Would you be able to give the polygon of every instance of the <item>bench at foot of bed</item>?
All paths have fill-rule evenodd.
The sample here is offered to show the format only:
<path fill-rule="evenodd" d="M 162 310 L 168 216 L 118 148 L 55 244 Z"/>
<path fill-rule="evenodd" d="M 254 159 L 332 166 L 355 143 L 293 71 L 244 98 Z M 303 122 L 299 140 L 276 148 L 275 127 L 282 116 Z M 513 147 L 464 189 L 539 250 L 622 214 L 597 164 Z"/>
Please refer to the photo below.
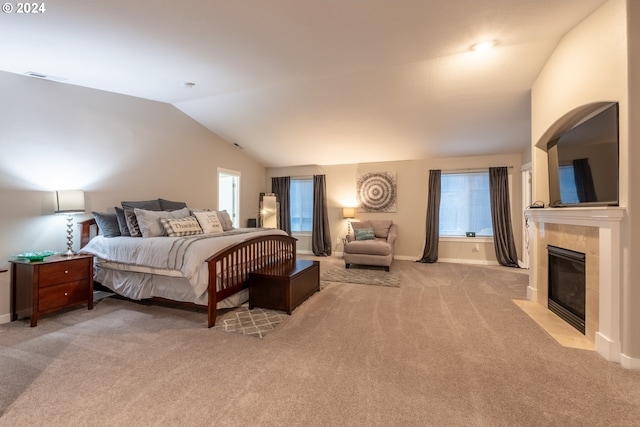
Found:
<path fill-rule="evenodd" d="M 288 260 L 281 263 L 262 268 L 249 274 L 249 308 L 258 307 L 285 311 L 289 314 L 304 301 L 319 290 L 319 262 L 308 260 Z"/>

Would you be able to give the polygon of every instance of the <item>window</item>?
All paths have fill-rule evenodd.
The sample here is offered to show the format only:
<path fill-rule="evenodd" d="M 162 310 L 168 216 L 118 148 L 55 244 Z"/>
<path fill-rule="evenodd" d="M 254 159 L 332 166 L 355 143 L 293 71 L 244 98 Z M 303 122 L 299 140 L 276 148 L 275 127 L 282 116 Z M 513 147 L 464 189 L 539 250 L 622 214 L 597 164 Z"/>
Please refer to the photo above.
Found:
<path fill-rule="evenodd" d="M 218 171 L 218 210 L 227 210 L 232 220 L 234 227 L 239 227 L 239 211 L 240 189 L 240 173 L 219 168 Z"/>
<path fill-rule="evenodd" d="M 291 227 L 291 232 L 312 232 L 313 210 L 313 180 L 309 178 L 301 179 L 292 179 L 290 183 L 290 205 Z"/>
<path fill-rule="evenodd" d="M 577 187 L 576 185 L 574 168 L 572 164 L 567 165 L 561 165 L 559 168 L 560 179 L 559 180 L 561 184 L 560 189 L 562 203 L 579 203 L 579 199 L 577 193 Z"/>
<path fill-rule="evenodd" d="M 493 236 L 491 213 L 489 182 L 489 172 L 474 172 L 472 173 L 450 173 L 441 175 L 441 196 L 439 226 L 440 236 L 463 237 L 468 232 L 475 232 L 477 236 Z"/>

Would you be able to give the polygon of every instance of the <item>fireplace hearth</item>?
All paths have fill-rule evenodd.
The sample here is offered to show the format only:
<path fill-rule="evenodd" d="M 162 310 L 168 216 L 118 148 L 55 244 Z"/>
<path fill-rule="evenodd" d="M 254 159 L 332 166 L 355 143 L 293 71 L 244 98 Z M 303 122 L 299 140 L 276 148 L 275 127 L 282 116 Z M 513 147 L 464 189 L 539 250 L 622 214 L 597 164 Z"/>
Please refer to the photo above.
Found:
<path fill-rule="evenodd" d="M 548 308 L 557 315 L 583 334 L 585 333 L 586 289 L 585 258 L 584 253 L 574 251 L 554 246 L 547 246 L 549 264 L 548 291 Z"/>

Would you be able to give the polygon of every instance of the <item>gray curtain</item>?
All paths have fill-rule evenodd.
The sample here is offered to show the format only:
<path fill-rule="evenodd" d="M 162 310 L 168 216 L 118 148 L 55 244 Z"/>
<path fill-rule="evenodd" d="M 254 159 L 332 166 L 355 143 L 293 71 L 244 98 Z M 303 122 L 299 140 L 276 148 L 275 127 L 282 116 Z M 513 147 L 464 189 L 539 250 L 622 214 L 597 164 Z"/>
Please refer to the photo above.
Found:
<path fill-rule="evenodd" d="M 441 170 L 429 170 L 429 187 L 427 213 L 426 226 L 426 239 L 422 258 L 417 262 L 430 263 L 435 263 L 438 259 L 439 225 L 439 217 L 441 193 Z"/>
<path fill-rule="evenodd" d="M 588 159 L 587 157 L 582 159 L 577 159 L 573 160 L 574 179 L 575 179 L 577 195 L 580 202 L 595 202 L 597 199 L 591 170 Z"/>
<path fill-rule="evenodd" d="M 279 213 L 279 219 L 280 229 L 281 229 L 291 235 L 290 199 L 290 176 L 285 177 L 272 177 L 272 192 L 277 194 L 278 196 L 280 206 Z"/>
<path fill-rule="evenodd" d="M 312 252 L 317 256 L 327 256 L 331 255 L 331 240 L 327 209 L 325 175 L 313 175 L 313 182 L 314 191 L 313 210 L 312 245 Z"/>
<path fill-rule="evenodd" d="M 495 251 L 498 262 L 504 266 L 518 268 L 518 261 L 512 229 L 508 180 L 508 171 L 507 167 L 494 167 L 489 168 L 490 190 L 491 209 Z"/>

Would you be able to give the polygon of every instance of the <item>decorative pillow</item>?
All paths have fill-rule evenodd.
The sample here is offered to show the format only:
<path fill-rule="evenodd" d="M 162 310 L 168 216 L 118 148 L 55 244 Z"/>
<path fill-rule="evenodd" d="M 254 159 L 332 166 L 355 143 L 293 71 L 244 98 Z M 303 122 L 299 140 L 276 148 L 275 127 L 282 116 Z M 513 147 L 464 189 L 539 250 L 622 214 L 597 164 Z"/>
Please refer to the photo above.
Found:
<path fill-rule="evenodd" d="M 371 220 L 372 228 L 373 226 L 375 236 L 379 238 L 387 238 L 390 228 L 393 223 L 391 220 Z"/>
<path fill-rule="evenodd" d="M 374 229 L 372 228 L 362 228 L 358 229 L 354 229 L 355 234 L 355 238 L 357 241 L 364 240 L 374 240 L 375 238 Z"/>
<path fill-rule="evenodd" d="M 188 217 L 173 219 L 165 218 L 161 218 L 160 221 L 169 237 L 178 237 L 202 234 L 202 230 L 197 220 L 194 216 L 188 216 Z"/>
<path fill-rule="evenodd" d="M 166 235 L 165 231 L 160 221 L 161 218 L 169 218 L 173 219 L 186 217 L 190 216 L 189 210 L 186 207 L 182 209 L 171 211 L 153 211 L 136 208 L 134 208 L 134 212 L 137 219 L 139 229 L 143 237 L 158 237 Z"/>
<path fill-rule="evenodd" d="M 121 232 L 119 227 L 118 220 L 116 213 L 107 213 L 91 212 L 94 218 L 100 232 L 103 236 L 108 238 L 113 237 L 121 236 Z"/>
<path fill-rule="evenodd" d="M 228 231 L 234 229 L 233 222 L 230 217 L 230 216 L 226 210 L 221 210 L 223 211 L 216 211 L 218 217 L 222 226 L 224 231 Z"/>
<path fill-rule="evenodd" d="M 158 198 L 153 200 L 143 201 L 121 201 L 122 208 L 127 209 L 127 208 L 132 209 L 136 208 L 149 210 L 156 211 L 162 211 Z"/>
<path fill-rule="evenodd" d="M 210 233 L 214 234 L 221 233 L 224 231 L 221 223 L 216 212 L 194 212 L 193 214 L 196 218 L 202 229 L 203 233 L 207 234 Z"/>
<path fill-rule="evenodd" d="M 117 218 L 118 225 L 122 236 L 130 236 L 130 233 L 127 225 L 126 218 L 124 210 L 120 207 L 114 207 Z"/>
<path fill-rule="evenodd" d="M 154 200 L 142 201 L 125 201 L 121 202 L 122 207 L 125 212 L 125 217 L 129 233 L 133 237 L 142 237 L 137 221 L 134 210 L 136 208 L 154 211 L 162 211 L 158 198 Z"/>
<path fill-rule="evenodd" d="M 187 204 L 184 202 L 179 202 L 171 201 L 159 198 L 158 200 L 162 211 L 173 211 L 182 209 L 187 207 Z"/>

